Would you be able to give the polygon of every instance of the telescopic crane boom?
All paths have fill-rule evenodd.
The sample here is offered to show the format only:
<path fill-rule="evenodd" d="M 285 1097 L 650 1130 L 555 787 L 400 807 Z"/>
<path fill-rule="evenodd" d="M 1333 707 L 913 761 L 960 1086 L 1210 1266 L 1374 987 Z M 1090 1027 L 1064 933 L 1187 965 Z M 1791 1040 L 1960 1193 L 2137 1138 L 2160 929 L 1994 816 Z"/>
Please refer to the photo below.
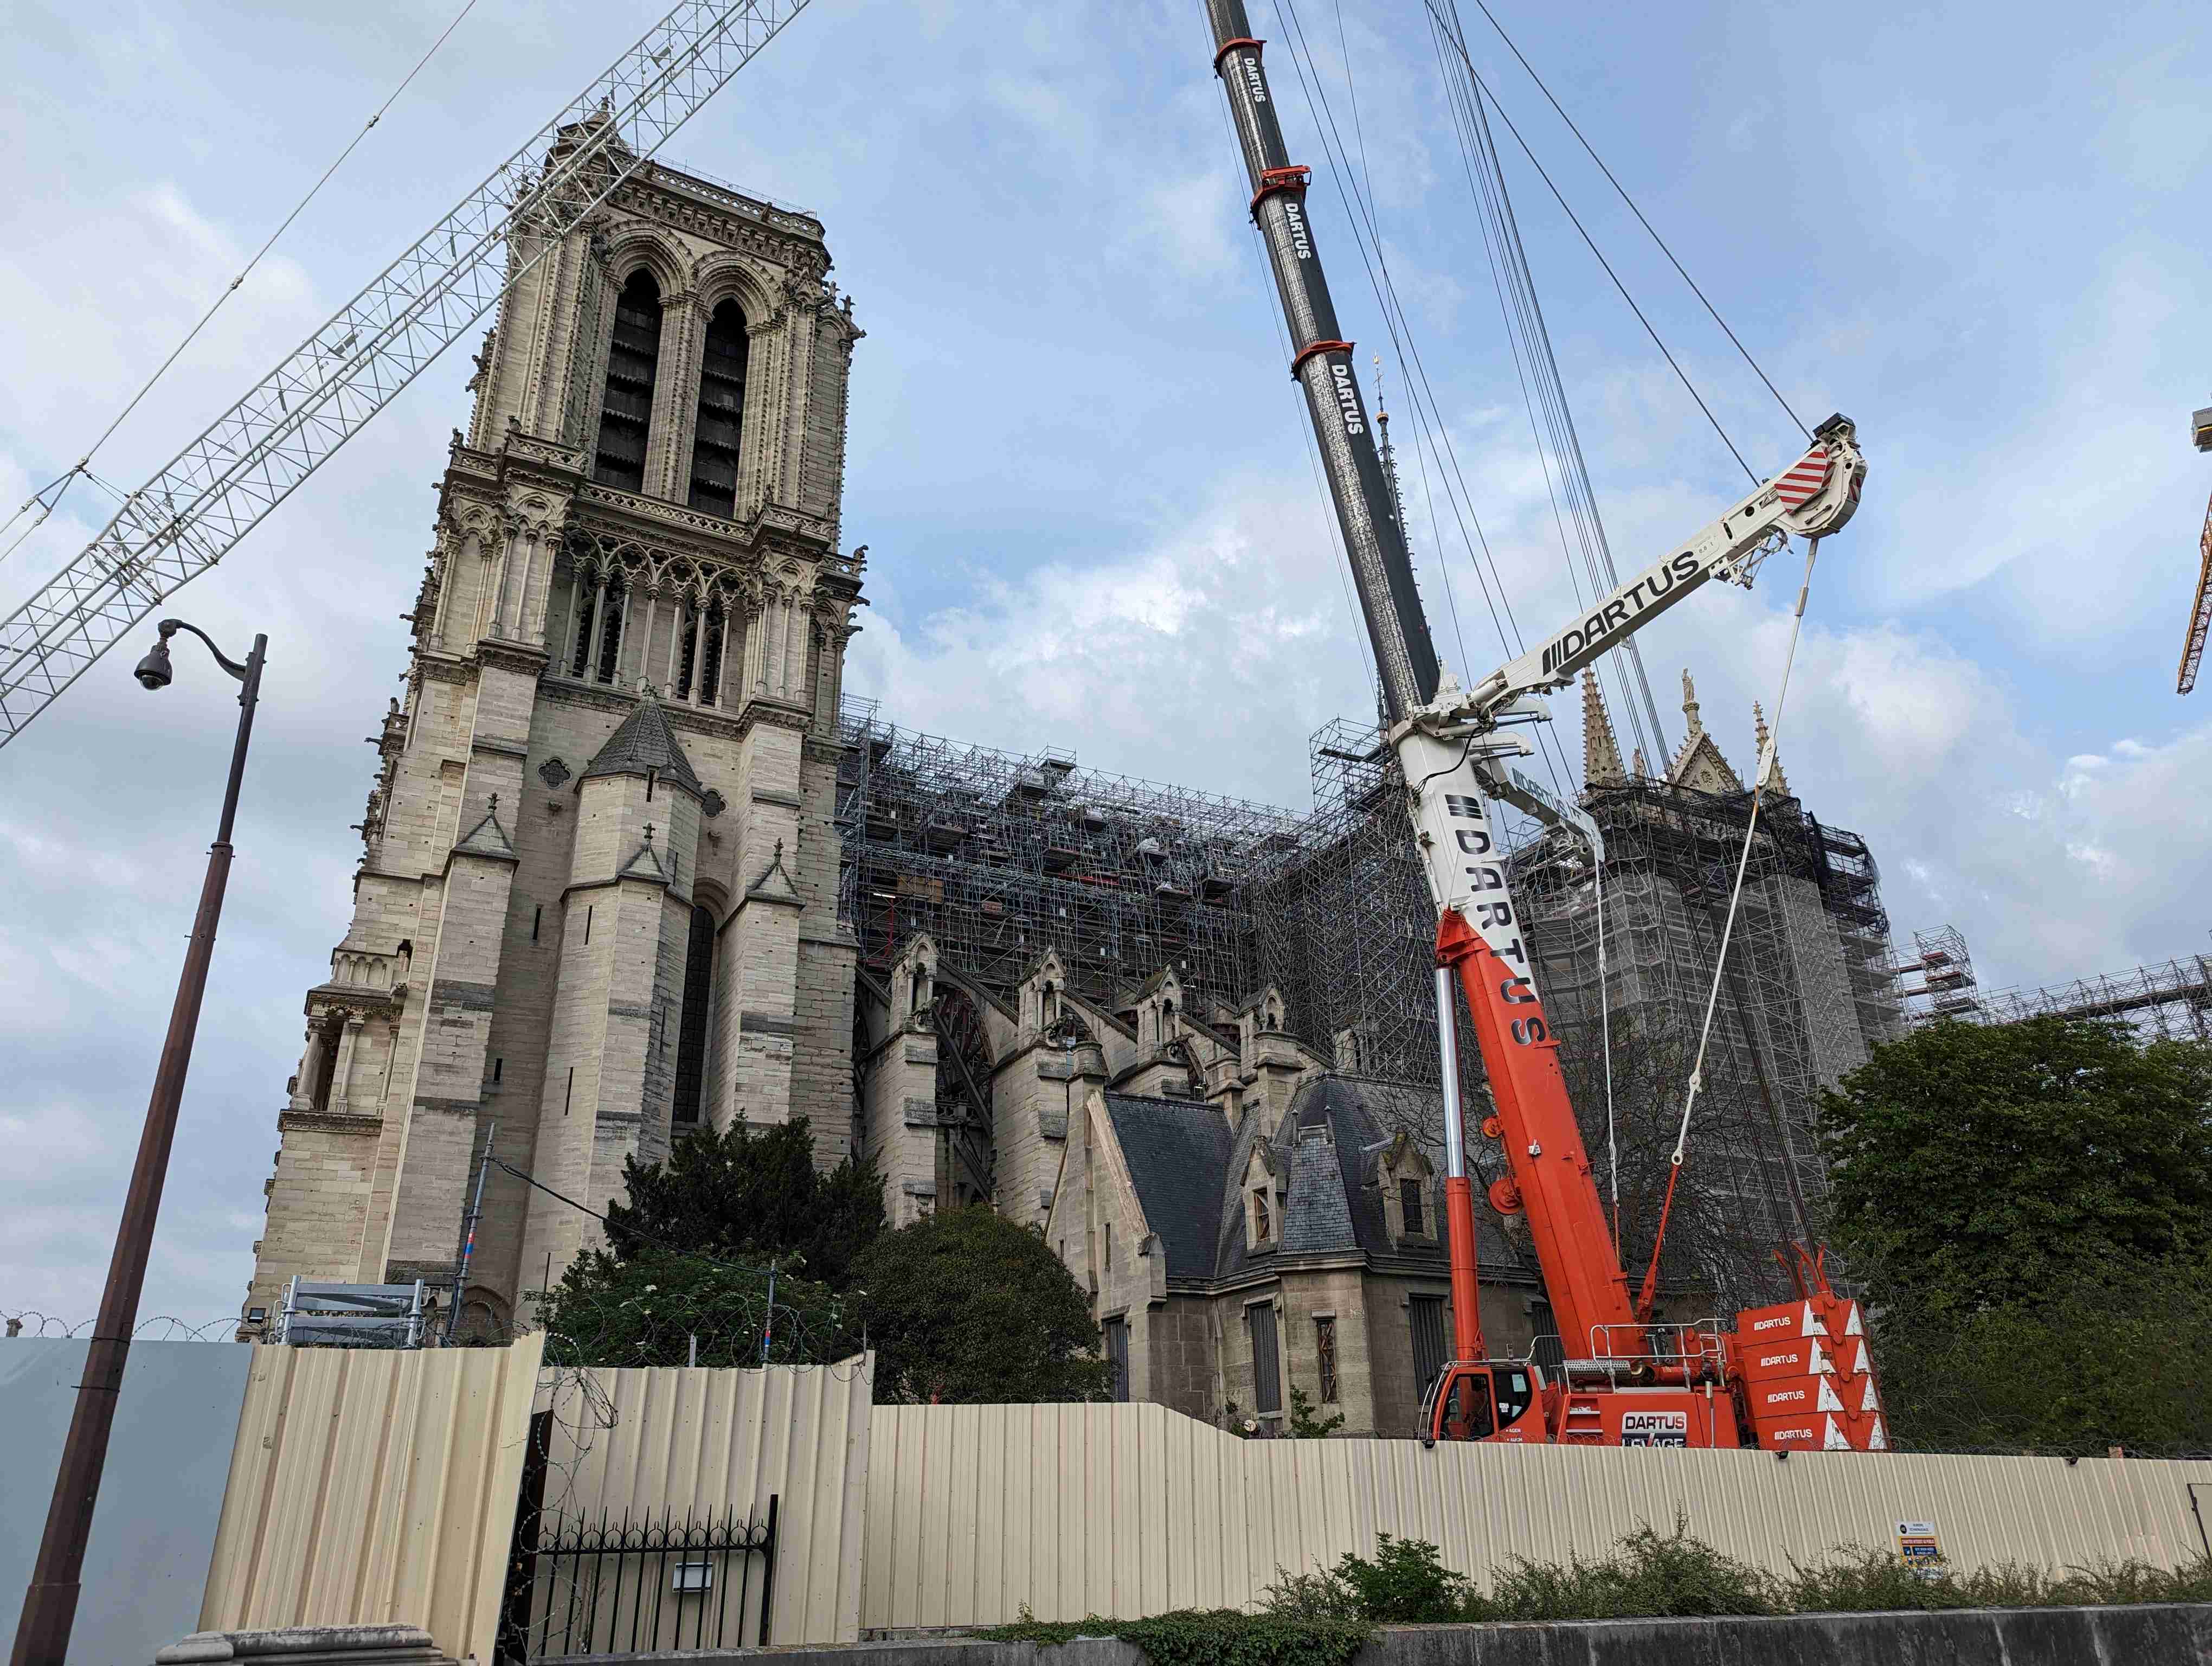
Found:
<path fill-rule="evenodd" d="M 1430 1389 L 1424 1425 L 1429 1437 L 1706 1446 L 1882 1444 L 1872 1376 L 1850 1386 L 1873 1419 L 1869 1438 L 1854 1443 L 1836 1414 L 1850 1415 L 1834 1381 L 1838 1339 L 1850 1334 L 1863 1374 L 1856 1306 L 1834 1298 L 1811 1256 L 1796 1269 L 1802 1302 L 1739 1315 L 1737 1329 L 1656 1327 L 1636 1312 L 1562 1079 L 1487 801 L 1496 796 L 1553 817 L 1556 809 L 1515 780 L 1508 761 L 1532 750 L 1506 729 L 1549 718 L 1541 696 L 1713 577 L 1749 584 L 1760 561 L 1795 534 L 1816 539 L 1842 528 L 1856 508 L 1866 468 L 1850 423 L 1838 416 L 1821 425 L 1809 450 L 1678 548 L 1529 653 L 1463 689 L 1437 662 L 1406 547 L 1389 502 L 1347 342 L 1341 337 L 1304 198 L 1310 171 L 1290 161 L 1243 0 L 1206 0 L 1215 51 L 1293 352 L 1382 681 L 1388 724 L 1439 923 L 1437 944 L 1455 1359 Z M 1497 1111 L 1482 1130 L 1502 1145 L 1508 1168 L 1490 1195 L 1501 1212 L 1523 1211 L 1571 1362 L 1552 1384 L 1530 1363 L 1488 1359 L 1480 1328 L 1473 1202 L 1458 1098 L 1449 977 L 1456 977 L 1473 1018 Z"/>

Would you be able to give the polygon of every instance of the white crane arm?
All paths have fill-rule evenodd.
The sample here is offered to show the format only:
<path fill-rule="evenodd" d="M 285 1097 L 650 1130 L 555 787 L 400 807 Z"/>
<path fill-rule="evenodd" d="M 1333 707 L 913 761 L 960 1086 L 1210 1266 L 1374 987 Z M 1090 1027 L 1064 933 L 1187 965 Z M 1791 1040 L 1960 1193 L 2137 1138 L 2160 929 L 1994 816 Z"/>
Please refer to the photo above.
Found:
<path fill-rule="evenodd" d="M 1689 539 L 1542 643 L 1494 672 L 1468 692 L 1461 708 L 1477 718 L 1496 714 L 1525 696 L 1565 687 L 1582 669 L 1714 577 L 1748 584 L 1759 559 L 1778 546 L 1781 533 L 1823 538 L 1846 525 L 1856 508 L 1867 467 L 1850 421 L 1838 415 L 1816 429 L 1814 445 L 1785 471 L 1759 486 Z"/>
<path fill-rule="evenodd" d="M 4 746 L 118 639 L 179 586 L 207 569 L 495 302 L 501 295 L 647 161 L 690 116 L 736 74 L 810 0 L 682 0 L 623 56 L 125 503 L 111 523 L 70 564 L 0 623 L 0 746 Z"/>

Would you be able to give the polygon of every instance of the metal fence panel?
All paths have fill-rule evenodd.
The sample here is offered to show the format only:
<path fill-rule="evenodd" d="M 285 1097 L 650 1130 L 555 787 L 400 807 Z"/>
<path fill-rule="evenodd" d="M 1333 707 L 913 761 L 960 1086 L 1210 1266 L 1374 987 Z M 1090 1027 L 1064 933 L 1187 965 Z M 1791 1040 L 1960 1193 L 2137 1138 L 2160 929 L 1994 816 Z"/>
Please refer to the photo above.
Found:
<path fill-rule="evenodd" d="M 1378 1532 L 1436 1541 L 1446 1563 L 1480 1579 L 1516 1554 L 1546 1561 L 1600 1555 L 1639 1523 L 1669 1529 L 1679 1511 L 1695 1534 L 1735 1557 L 1780 1572 L 1843 1544 L 1891 1548 L 1898 1520 L 1935 1521 L 1945 1556 L 1961 1571 L 2014 1560 L 2053 1570 L 2128 1557 L 2172 1568 L 2203 1554 L 2189 1487 L 2212 1499 L 2212 1462 L 1798 1452 L 1782 1463 L 1767 1452 L 1443 1445 L 1392 1440 L 1243 1440 L 1156 1405 L 877 1407 L 867 1479 L 863 1626 L 868 1632 L 1010 1622 L 1025 1604 L 1038 1619 L 1128 1618 L 1187 1607 L 1249 1606 L 1279 1573 L 1325 1568 L 1348 1551 L 1371 1555 Z"/>
<path fill-rule="evenodd" d="M 404 1622 L 424 1626 L 448 1655 L 490 1660 L 543 1338 L 529 1335 L 505 1348 L 398 1351 L 256 1347 L 198 1625 L 202 1630 L 232 1630 L 319 1624 Z"/>
<path fill-rule="evenodd" d="M 543 1498 L 548 1538 L 565 1524 L 620 1518 L 765 1521 L 771 1498 L 777 1500 L 771 1640 L 777 1644 L 857 1641 L 860 1625 L 862 1528 L 870 1461 L 872 1354 L 824 1366 L 775 1365 L 758 1371 L 680 1368 L 564 1370 L 550 1373 L 538 1405 L 553 1414 Z"/>

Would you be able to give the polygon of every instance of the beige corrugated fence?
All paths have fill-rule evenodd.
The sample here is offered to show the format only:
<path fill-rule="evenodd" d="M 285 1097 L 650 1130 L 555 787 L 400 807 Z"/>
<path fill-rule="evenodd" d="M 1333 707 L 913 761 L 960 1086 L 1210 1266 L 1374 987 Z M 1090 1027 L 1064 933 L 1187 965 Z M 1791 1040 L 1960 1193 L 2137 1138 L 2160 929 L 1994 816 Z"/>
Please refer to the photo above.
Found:
<path fill-rule="evenodd" d="M 856 1641 L 860 1622 L 862 1529 L 870 1456 L 872 1355 L 824 1366 L 773 1366 L 758 1371 L 662 1368 L 564 1372 L 538 1406 L 554 1412 L 544 1506 L 551 1519 L 672 1516 L 703 1519 L 727 1511 L 763 1521 L 771 1495 L 778 1500 L 771 1642 L 783 1644 Z"/>
<path fill-rule="evenodd" d="M 1934 1521 L 1944 1554 L 1962 1570 L 2011 1560 L 2052 1568 L 2129 1557 L 2169 1568 L 2203 1553 L 2187 1483 L 2212 1481 L 2212 1462 L 1800 1453 L 1780 1463 L 1770 1453 L 1447 1445 L 1426 1450 L 1415 1441 L 1243 1441 L 1156 1405 L 885 1407 L 876 1408 L 868 1468 L 863 1626 L 872 1631 L 1006 1622 L 1025 1604 L 1039 1619 L 1128 1618 L 1186 1607 L 1244 1607 L 1284 1569 L 1329 1566 L 1345 1552 L 1371 1553 L 1378 1532 L 1436 1541 L 1447 1564 L 1480 1578 L 1516 1554 L 1542 1560 L 1601 1554 L 1638 1522 L 1668 1528 L 1680 1511 L 1695 1534 L 1734 1556 L 1779 1571 L 1844 1542 L 1891 1548 L 1898 1520 Z"/>
<path fill-rule="evenodd" d="M 226 1630 L 329 1623 L 407 1622 L 424 1626 L 448 1655 L 489 1662 L 543 1344 L 534 1335 L 506 1347 L 395 1352 L 263 1347 L 255 1349 L 199 1623 L 203 1630 Z"/>

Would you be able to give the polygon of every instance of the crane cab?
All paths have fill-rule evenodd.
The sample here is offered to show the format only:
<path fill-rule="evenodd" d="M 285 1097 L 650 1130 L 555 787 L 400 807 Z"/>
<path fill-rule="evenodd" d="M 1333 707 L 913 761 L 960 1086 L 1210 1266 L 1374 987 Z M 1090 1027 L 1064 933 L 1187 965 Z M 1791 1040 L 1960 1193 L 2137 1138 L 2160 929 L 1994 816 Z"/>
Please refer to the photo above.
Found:
<path fill-rule="evenodd" d="M 1453 1361 L 1440 1373 L 1424 1402 L 1421 1427 L 1424 1444 L 1432 1445 L 1440 1441 L 1486 1441 L 1502 1444 L 1546 1444 L 1547 1438 L 1541 1408 L 1544 1387 L 1539 1369 L 1526 1361 L 1510 1360 Z"/>

